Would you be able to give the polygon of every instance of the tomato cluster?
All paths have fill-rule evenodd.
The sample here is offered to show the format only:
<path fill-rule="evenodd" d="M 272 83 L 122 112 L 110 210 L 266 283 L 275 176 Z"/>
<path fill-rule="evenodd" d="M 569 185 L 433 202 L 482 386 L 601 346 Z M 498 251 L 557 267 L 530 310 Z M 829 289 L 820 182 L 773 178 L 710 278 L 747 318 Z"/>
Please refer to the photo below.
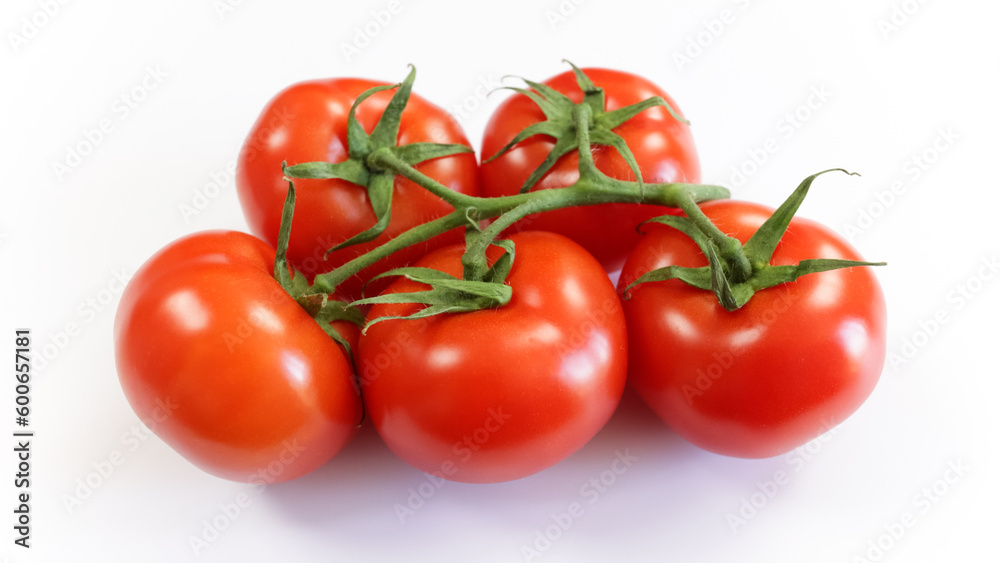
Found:
<path fill-rule="evenodd" d="M 384 273 L 436 270 L 447 285 L 468 271 L 461 229 L 451 226 L 365 268 L 336 287 L 338 298 L 381 297 L 349 308 L 368 315 L 364 332 L 343 318 L 319 315 L 336 297 L 294 290 L 286 279 L 302 285 L 454 210 L 448 201 L 399 174 L 380 193 L 359 184 L 385 173 L 361 144 L 391 141 L 396 145 L 457 147 L 414 163 L 411 172 L 461 195 L 489 198 L 573 187 L 583 175 L 577 152 L 551 156 L 563 143 L 541 123 L 553 117 L 548 97 L 578 104 L 600 100 L 608 114 L 655 97 L 661 100 L 597 136 L 591 154 L 597 170 L 609 179 L 650 184 L 698 183 L 701 173 L 690 130 L 667 94 L 644 78 L 614 70 L 576 68 L 514 95 L 499 106 L 486 128 L 480 164 L 459 124 L 442 109 L 413 94 L 400 111 L 391 85 L 354 78 L 295 83 L 269 102 L 248 135 L 238 163 L 237 189 L 252 235 L 234 232 L 199 232 L 167 245 L 143 265 L 126 288 L 115 322 L 116 362 L 123 390 L 136 413 L 144 418 L 165 402 L 177 405 L 155 433 L 191 462 L 216 476 L 244 482 L 292 480 L 317 468 L 341 450 L 365 418 L 369 419 L 390 449 L 416 468 L 457 481 L 484 483 L 519 479 L 551 466 L 583 446 L 610 420 L 627 382 L 670 427 L 697 446 L 733 457 L 767 457 L 789 451 L 851 415 L 870 394 L 881 372 L 885 345 L 885 303 L 872 269 L 855 267 L 817 273 L 761 290 L 735 312 L 723 307 L 715 294 L 674 279 L 632 284 L 658 268 L 707 266 L 712 260 L 683 230 L 644 221 L 679 211 L 645 203 L 612 203 L 564 208 L 528 216 L 503 230 L 510 247 L 490 246 L 485 255 L 489 265 L 511 259 L 502 282 L 510 291 L 501 306 L 449 311 L 449 304 L 420 296 L 429 284 L 405 274 L 389 285 Z M 794 265 L 814 257 L 859 261 L 858 253 L 831 230 L 794 217 L 770 258 L 770 266 Z M 746 243 L 773 211 L 749 202 L 724 200 L 701 204 L 700 209 L 721 231 Z M 289 184 L 285 168 L 315 162 L 341 163 L 354 159 L 356 169 L 295 179 L 295 213 L 290 236 L 281 230 Z M 359 244 L 334 248 L 375 225 L 382 226 Z M 384 126 L 385 114 L 399 110 L 399 122 Z M 517 140 L 520 132 L 533 126 L 542 133 Z M 617 289 L 607 274 L 622 269 Z"/>

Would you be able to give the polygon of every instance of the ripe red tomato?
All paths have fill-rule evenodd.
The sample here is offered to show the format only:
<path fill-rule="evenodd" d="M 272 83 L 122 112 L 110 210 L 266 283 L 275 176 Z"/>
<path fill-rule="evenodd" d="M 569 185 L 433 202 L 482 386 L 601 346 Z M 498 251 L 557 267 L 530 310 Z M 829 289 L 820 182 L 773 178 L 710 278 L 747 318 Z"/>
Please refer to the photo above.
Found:
<path fill-rule="evenodd" d="M 639 284 L 631 289 L 631 299 L 623 303 L 630 336 L 629 381 L 646 403 L 681 436 L 704 449 L 731 456 L 757 458 L 774 456 L 792 450 L 846 419 L 870 395 L 882 371 L 885 353 L 886 310 L 883 295 L 872 268 L 856 267 L 802 276 L 797 281 L 758 291 L 745 306 L 731 313 L 723 309 L 712 292 L 696 289 L 677 280 Z M 679 231 L 660 225 L 648 225 L 648 232 L 626 261 L 619 284 L 620 291 L 648 271 L 671 265 L 698 267 L 709 263 L 693 242 Z M 811 258 L 860 259 L 857 252 L 835 233 L 820 224 L 794 217 L 772 256 L 771 265 L 787 265 Z M 706 215 L 724 232 L 745 242 L 773 211 L 767 207 L 739 201 L 717 201 L 701 205 Z"/>
<path fill-rule="evenodd" d="M 301 476 L 324 464 L 351 439 L 362 416 L 362 406 L 350 363 L 342 350 L 304 310 L 272 278 L 274 251 L 260 240 L 244 233 L 216 231 L 193 234 L 172 243 L 144 263 L 125 289 L 115 319 L 116 364 L 122 388 L 134 411 L 172 448 L 204 471 L 230 480 L 258 483 L 286 481 Z"/>
<path fill-rule="evenodd" d="M 623 315 L 614 289 L 599 263 L 576 243 L 553 233 L 527 232 L 511 236 L 516 245 L 516 256 L 507 281 L 514 294 L 506 306 L 467 313 L 439 315 L 420 320 L 388 320 L 372 325 L 360 339 L 359 369 L 367 411 L 384 441 L 400 457 L 417 468 L 450 480 L 481 483 L 507 481 L 531 475 L 560 461 L 585 444 L 606 423 L 621 398 L 626 376 L 627 338 Z M 462 245 L 436 250 L 416 264 L 461 276 Z M 411 314 L 423 306 L 410 304 L 373 305 L 368 318 Z M 387 293 L 418 291 L 428 286 L 403 278 L 389 286 Z M 487 257 L 496 259 L 500 250 L 492 247 Z"/>
<path fill-rule="evenodd" d="M 312 161 L 342 162 L 347 159 L 347 120 L 350 108 L 360 93 L 386 83 L 359 79 L 332 79 L 297 83 L 281 92 L 265 107 L 248 135 L 238 160 L 237 189 L 247 222 L 252 232 L 272 245 L 276 245 L 281 214 L 288 186 L 282 175 L 281 162 L 286 161 L 289 166 Z M 296 179 L 297 203 L 287 255 L 290 263 L 309 276 L 327 272 L 415 226 L 446 214 L 452 210 L 448 204 L 408 180 L 397 177 L 395 182 L 390 224 L 376 240 L 341 249 L 324 258 L 327 250 L 374 225 L 376 220 L 365 188 L 339 179 Z M 413 94 L 402 116 L 398 138 L 398 144 L 424 142 L 469 144 L 459 124 L 444 110 Z M 416 165 L 418 170 L 454 190 L 465 194 L 478 195 L 478 168 L 474 154 L 466 153 L 431 160 Z M 461 241 L 461 230 L 456 230 L 396 253 L 343 284 L 339 289 L 347 295 L 358 297 L 363 283 L 378 273 L 409 263 L 434 248 Z M 357 108 L 356 116 L 363 129 L 371 133 L 394 92 L 384 91 L 372 95 Z"/>
<path fill-rule="evenodd" d="M 640 239 L 634 228 L 645 220 L 666 213 L 660 206 L 630 204 L 606 204 L 597 206 L 569 208 L 528 217 L 514 226 L 512 230 L 546 230 L 566 235 L 583 246 L 600 261 L 609 273 L 620 268 L 630 250 Z M 496 196 L 516 194 L 530 175 L 544 160 L 554 145 L 551 137 L 535 135 L 493 161 L 485 162 L 527 126 L 546 119 L 537 105 L 524 95 L 516 94 L 500 105 L 487 124 L 482 147 L 483 195 Z M 626 141 L 635 157 L 644 181 L 649 183 L 700 182 L 700 167 L 689 126 L 672 117 L 664 106 L 657 106 L 643 111 L 613 130 Z M 660 96 L 679 112 L 678 106 L 662 89 L 642 77 L 615 70 L 587 68 L 583 69 L 595 85 L 606 91 L 606 109 L 610 111 L 639 102 L 654 96 Z M 565 187 L 578 180 L 578 154 L 574 151 L 563 156 L 531 190 Z M 634 174 L 616 149 L 608 146 L 598 146 L 593 149 L 595 164 L 606 175 L 619 180 L 635 180 Z M 567 95 L 576 103 L 584 98 L 571 70 L 547 80 L 545 84 Z"/>

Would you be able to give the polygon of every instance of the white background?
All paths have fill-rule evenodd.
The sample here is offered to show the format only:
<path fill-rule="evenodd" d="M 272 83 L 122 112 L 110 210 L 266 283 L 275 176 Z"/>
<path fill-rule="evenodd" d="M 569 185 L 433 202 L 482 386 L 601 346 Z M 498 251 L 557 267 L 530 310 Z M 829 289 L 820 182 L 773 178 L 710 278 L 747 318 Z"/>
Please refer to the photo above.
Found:
<path fill-rule="evenodd" d="M 33 380 L 32 534 L 30 551 L 13 545 L 14 453 L 0 453 L 0 555 L 10 561 L 524 561 L 523 545 L 540 550 L 540 561 L 794 562 L 911 561 L 997 561 L 998 454 L 997 281 L 983 262 L 997 259 L 997 183 L 1000 65 L 996 2 L 966 0 L 797 2 L 792 0 L 459 2 L 399 0 L 399 11 L 381 25 L 388 0 L 347 2 L 186 0 L 171 2 L 65 2 L 45 15 L 43 0 L 6 0 L 0 10 L 2 82 L 0 89 L 0 251 L 3 336 L 24 325 L 34 330 L 36 350 L 56 351 Z M 154 437 L 137 444 L 122 435 L 141 430 L 118 385 L 113 362 L 112 324 L 120 287 L 115 275 L 133 273 L 155 250 L 187 232 L 221 228 L 247 230 L 227 171 L 258 111 L 278 89 L 305 79 L 348 75 L 400 81 L 412 62 L 419 69 L 415 92 L 457 112 L 477 147 L 489 113 L 507 93 L 479 96 L 506 73 L 542 79 L 565 70 L 564 57 L 582 66 L 611 66 L 644 75 L 666 88 L 692 121 L 706 181 L 730 185 L 735 197 L 777 205 L 805 175 L 838 165 L 864 174 L 861 178 L 830 175 L 818 181 L 800 213 L 827 223 L 850 238 L 866 257 L 891 263 L 877 272 L 888 297 L 890 362 L 868 403 L 830 435 L 791 457 L 746 461 L 709 454 L 681 441 L 630 394 L 606 429 L 581 451 L 549 470 L 516 482 L 488 486 L 445 483 L 404 523 L 394 510 L 428 479 L 393 456 L 369 428 L 329 465 L 298 481 L 267 487 L 262 493 L 203 474 Z M 252 501 L 197 557 L 189 543 L 242 492 Z M 113 127 L 75 167 L 60 176 L 53 168 L 104 119 Z M 638 458 L 591 504 L 580 488 L 591 479 L 610 478 L 617 450 Z M 13 432 L 13 377 L 0 382 L 0 431 Z M 585 509 L 553 542 L 538 538 L 573 501 Z M 780 470 L 790 477 L 764 504 L 758 490 Z M 126 114 L 116 102 L 139 86 L 142 99 Z M 149 68 L 165 74 L 152 90 L 140 90 Z M 769 138 L 777 149 L 759 166 L 752 161 Z M 734 530 L 728 518 L 742 509 L 752 517 Z M 788 131 L 786 115 L 798 112 L 799 127 Z M 120 462 L 107 477 L 98 473 L 112 458 Z M 181 205 L 203 207 L 185 219 Z M 358 44 L 360 52 L 347 57 L 343 45 Z M 357 38 L 367 25 L 376 35 Z"/>

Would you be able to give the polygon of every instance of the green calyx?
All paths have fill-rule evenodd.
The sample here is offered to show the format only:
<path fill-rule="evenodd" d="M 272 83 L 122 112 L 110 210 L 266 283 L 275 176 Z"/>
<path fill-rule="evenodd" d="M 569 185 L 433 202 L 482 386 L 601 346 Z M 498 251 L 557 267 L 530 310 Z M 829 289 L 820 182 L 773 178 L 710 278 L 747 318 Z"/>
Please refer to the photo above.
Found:
<path fill-rule="evenodd" d="M 573 68 L 577 83 L 584 95 L 582 103 L 574 103 L 568 96 L 545 84 L 523 79 L 530 88 L 508 87 L 513 91 L 523 94 L 534 102 L 545 116 L 545 120 L 526 127 L 486 162 L 496 159 L 527 139 L 537 135 L 544 135 L 555 139 L 555 144 L 546 158 L 529 176 L 520 189 L 520 193 L 526 193 L 552 168 L 561 157 L 578 148 L 579 143 L 580 115 L 585 116 L 589 137 L 589 144 L 611 146 L 621 154 L 634 174 L 641 190 L 643 180 L 636 159 L 624 139 L 613 130 L 646 109 L 656 106 L 663 106 L 679 121 L 687 122 L 674 111 L 662 97 L 653 97 L 638 103 L 611 111 L 606 111 L 605 94 L 603 89 L 596 86 L 584 72 L 569 61 L 565 61 Z M 586 106 L 586 110 L 581 112 L 582 106 Z"/>
<path fill-rule="evenodd" d="M 513 241 L 502 240 L 491 243 L 503 249 L 503 253 L 483 274 L 480 280 L 461 279 L 435 269 L 418 267 L 406 267 L 394 269 L 374 277 L 371 282 L 382 278 L 399 276 L 431 286 L 427 290 L 415 292 L 385 294 L 356 301 L 351 306 L 365 305 L 409 303 L 427 306 L 407 316 L 385 316 L 372 319 L 361 329 L 364 334 L 373 324 L 392 319 L 417 319 L 445 313 L 460 313 L 500 307 L 508 303 L 512 296 L 512 288 L 504 283 L 512 267 L 515 251 Z"/>
<path fill-rule="evenodd" d="M 631 289 L 638 284 L 675 279 L 701 289 L 712 291 L 726 310 L 733 311 L 745 305 L 756 291 L 794 281 L 804 275 L 857 266 L 880 266 L 886 263 L 820 258 L 803 260 L 795 265 L 774 266 L 770 264 L 771 257 L 794 215 L 817 177 L 828 172 L 837 171 L 857 175 L 842 169 L 831 169 L 806 177 L 792 194 L 752 236 L 744 245 L 724 244 L 736 239 L 719 237 L 704 227 L 701 219 L 707 219 L 695 208 L 688 210 L 688 217 L 664 216 L 646 221 L 660 223 L 681 231 L 692 239 L 709 261 L 709 265 L 697 268 L 670 266 L 648 272 L 627 287 L 625 293 L 627 299 Z"/>
<path fill-rule="evenodd" d="M 293 183 L 289 181 L 289 187 L 283 208 L 274 264 L 274 277 L 281 287 L 305 309 L 328 335 L 344 348 L 353 363 L 353 352 L 350 345 L 330 324 L 336 321 L 346 321 L 361 327 L 364 321 L 362 313 L 345 302 L 330 299 L 329 295 L 318 290 L 309 284 L 305 275 L 289 266 L 287 259 L 287 251 L 291 230 L 296 195 Z"/>
<path fill-rule="evenodd" d="M 374 225 L 328 250 L 327 254 L 348 246 L 372 241 L 384 232 L 391 219 L 391 209 L 396 172 L 383 164 L 388 159 L 411 166 L 430 160 L 462 153 L 470 153 L 474 150 L 462 144 L 416 143 L 399 146 L 397 142 L 402 115 L 409 99 L 417 71 L 413 66 L 405 80 L 399 84 L 374 87 L 359 95 L 349 112 L 347 129 L 348 159 L 340 163 L 322 162 L 309 162 L 283 168 L 284 177 L 294 179 L 340 179 L 366 188 L 376 221 Z M 397 89 L 371 134 L 366 133 L 356 117 L 357 107 L 375 93 L 392 89 Z"/>

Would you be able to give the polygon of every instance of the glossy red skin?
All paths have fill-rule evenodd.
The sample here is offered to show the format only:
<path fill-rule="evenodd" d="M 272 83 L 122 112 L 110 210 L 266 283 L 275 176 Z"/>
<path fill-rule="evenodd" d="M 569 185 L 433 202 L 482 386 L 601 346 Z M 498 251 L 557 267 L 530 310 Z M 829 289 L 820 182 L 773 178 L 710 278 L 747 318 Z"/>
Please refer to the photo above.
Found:
<path fill-rule="evenodd" d="M 272 245 L 276 245 L 281 214 L 288 186 L 281 173 L 282 160 L 289 165 L 317 161 L 340 162 L 347 159 L 347 117 L 352 104 L 363 91 L 386 83 L 368 80 L 346 78 L 303 82 L 290 86 L 269 102 L 248 134 L 238 160 L 237 189 L 247 222 L 252 232 Z M 412 227 L 449 213 L 452 209 L 448 204 L 408 180 L 396 177 L 391 221 L 381 236 L 371 242 L 352 246 L 323 257 L 328 249 L 373 226 L 376 220 L 365 188 L 340 180 L 295 180 L 297 200 L 288 253 L 289 263 L 310 276 L 326 272 L 383 243 Z M 397 144 L 424 142 L 470 144 L 459 124 L 444 110 L 413 94 L 402 116 Z M 478 168 L 475 155 L 468 153 L 426 161 L 416 166 L 418 170 L 455 191 L 478 196 Z M 461 232 L 456 230 L 396 253 L 341 285 L 339 289 L 347 295 L 357 297 L 364 282 L 376 274 L 413 261 L 433 248 L 461 241 Z M 363 128 L 370 134 L 395 91 L 385 91 L 371 96 L 359 106 L 356 115 Z"/>
<path fill-rule="evenodd" d="M 885 353 L 886 310 L 884 298 L 872 267 L 857 267 L 803 276 L 796 281 L 757 292 L 745 306 L 734 312 L 724 311 L 713 294 L 674 280 L 641 284 L 631 290 L 631 299 L 623 302 L 630 336 L 629 381 L 649 406 L 682 437 L 707 450 L 735 457 L 762 458 L 783 454 L 820 435 L 852 414 L 873 391 L 882 370 Z M 653 225 L 625 263 L 619 285 L 620 291 L 645 272 L 669 265 L 702 266 L 708 263 L 694 243 L 679 232 L 661 225 Z M 794 218 L 772 257 L 772 265 L 792 264 L 807 258 L 862 259 L 838 234 L 815 222 Z M 719 201 L 702 204 L 703 211 L 721 230 L 745 242 L 773 211 L 769 207 L 738 201 Z"/>
<path fill-rule="evenodd" d="M 198 467 L 214 475 L 231 480 L 258 484 L 290 480 L 312 471 L 330 459 L 351 439 L 362 416 L 362 405 L 350 365 L 343 351 L 271 277 L 275 252 L 265 242 L 242 232 L 211 231 L 194 234 L 173 242 L 148 260 L 130 281 L 123 294 L 115 319 L 115 352 L 120 384 L 135 413 L 166 443 Z"/>
<path fill-rule="evenodd" d="M 565 235 L 582 245 L 602 263 L 608 272 L 617 271 L 639 238 L 634 227 L 649 218 L 666 214 L 669 210 L 659 206 L 630 204 L 605 204 L 596 206 L 570 208 L 528 217 L 515 225 L 512 230 L 547 230 Z M 529 176 L 544 160 L 554 145 L 553 138 L 539 135 L 526 140 L 492 162 L 484 162 L 526 127 L 545 118 L 541 110 L 525 96 L 517 94 L 504 101 L 494 113 L 486 128 L 482 149 L 482 193 L 490 197 L 516 194 Z M 654 106 L 613 130 L 624 138 L 635 156 L 644 181 L 652 183 L 700 182 L 700 167 L 692 135 L 688 126 L 672 117 L 665 108 Z M 606 107 L 609 111 L 660 95 L 679 113 L 679 107 L 662 89 L 642 77 L 615 70 L 588 68 L 584 70 L 596 86 L 604 88 L 606 93 Z M 578 154 L 574 151 L 562 157 L 532 190 L 566 187 L 578 179 Z M 612 178 L 632 181 L 636 178 L 625 161 L 615 149 L 604 145 L 593 148 L 595 163 L 601 171 Z M 544 82 L 579 103 L 583 97 L 571 70 Z"/>
<path fill-rule="evenodd" d="M 514 289 L 510 303 L 498 309 L 435 316 L 424 320 L 388 320 L 371 326 L 360 342 L 359 367 L 367 411 L 386 444 L 405 461 L 420 469 L 451 480 L 476 483 L 503 482 L 529 476 L 560 461 L 584 445 L 608 421 L 620 399 L 626 380 L 627 338 L 623 315 L 614 289 L 600 265 L 576 243 L 553 233 L 527 232 L 513 236 L 517 254 L 507 283 Z M 417 263 L 461 276 L 461 245 L 438 250 Z M 368 317 L 413 313 L 418 305 L 375 305 Z M 427 286 L 401 278 L 386 290 L 391 293 L 419 290 Z M 491 260 L 498 256 L 495 248 L 488 254 Z"/>

